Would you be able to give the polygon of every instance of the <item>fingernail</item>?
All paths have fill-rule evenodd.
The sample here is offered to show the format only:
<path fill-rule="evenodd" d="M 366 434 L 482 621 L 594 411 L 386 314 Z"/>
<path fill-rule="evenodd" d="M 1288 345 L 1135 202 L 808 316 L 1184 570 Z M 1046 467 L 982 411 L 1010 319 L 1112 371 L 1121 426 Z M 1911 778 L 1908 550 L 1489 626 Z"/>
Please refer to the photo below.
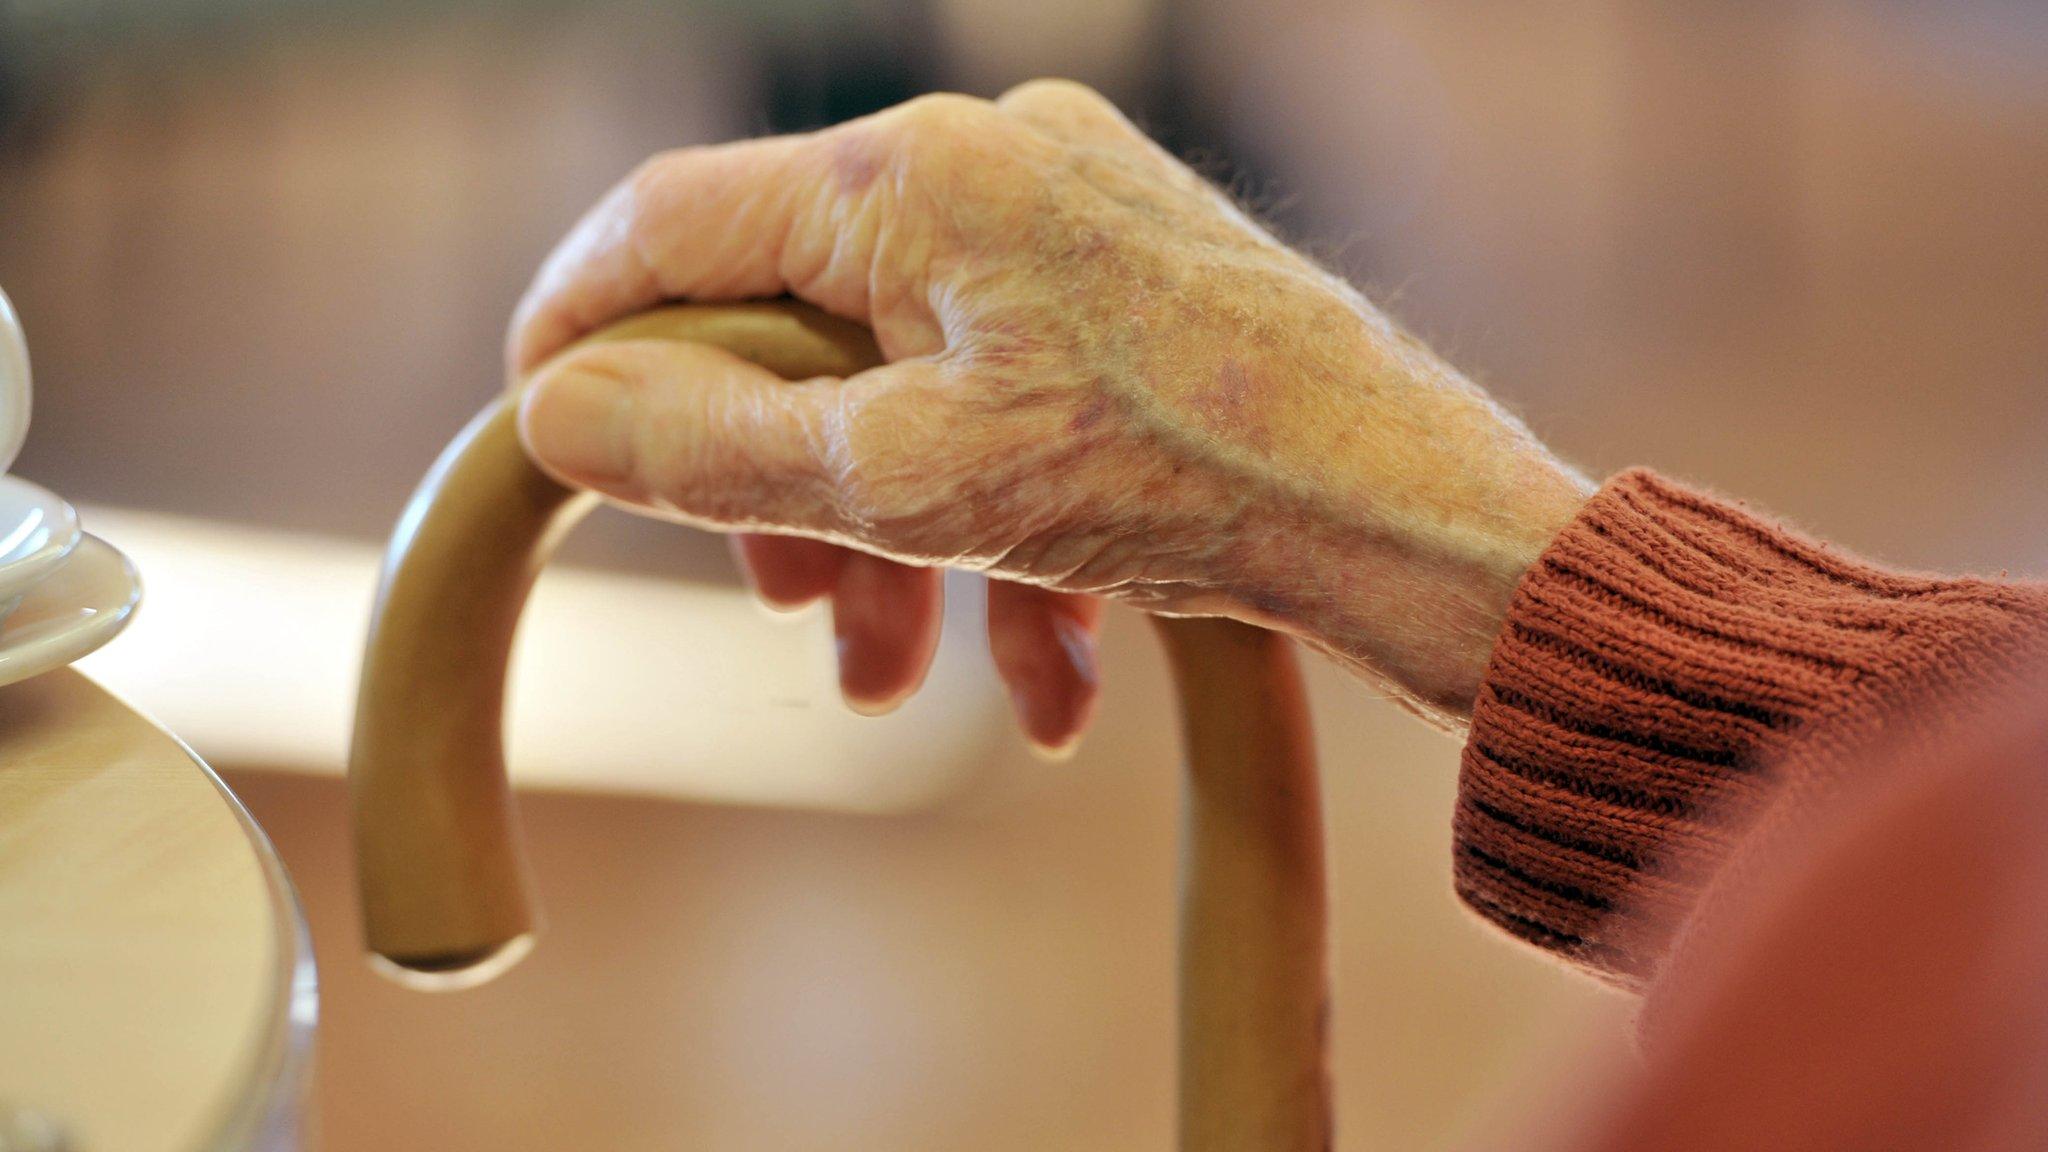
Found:
<path fill-rule="evenodd" d="M 748 565 L 741 563 L 739 568 L 742 581 L 746 584 L 756 605 L 767 615 L 782 621 L 806 618 L 810 611 L 829 601 L 831 589 L 805 590 L 807 594 L 791 595 L 764 585 Z"/>
<path fill-rule="evenodd" d="M 580 481 L 596 484 L 612 483 L 628 479 L 633 471 L 633 390 L 624 382 L 609 375 L 567 368 L 550 374 L 537 383 L 522 412 L 527 448 L 543 465 Z"/>
<path fill-rule="evenodd" d="M 821 597 L 799 602 L 779 601 L 756 590 L 751 598 L 759 615 L 778 624 L 807 623 L 820 612 L 825 599 Z"/>
<path fill-rule="evenodd" d="M 849 692 L 841 692 L 848 709 L 861 716 L 871 718 L 889 715 L 900 708 L 905 698 L 901 696 L 876 700 L 864 699 Z"/>
<path fill-rule="evenodd" d="M 1079 718 L 1073 715 L 1074 707 L 1071 702 L 1052 701 L 1014 689 L 1010 696 L 1030 750 L 1041 760 L 1052 763 L 1060 763 L 1072 759 L 1078 749 L 1084 730 Z"/>
<path fill-rule="evenodd" d="M 1053 632 L 1070 666 L 1072 677 L 1058 677 L 1059 691 L 1034 693 L 1013 689 L 1011 698 L 1033 752 L 1042 760 L 1057 763 L 1072 760 L 1084 735 L 1099 676 L 1097 643 L 1094 634 L 1078 621 L 1059 616 L 1052 621 Z"/>
<path fill-rule="evenodd" d="M 908 699 L 909 693 L 901 692 L 885 695 L 877 695 L 855 681 L 855 677 L 870 669 L 870 662 L 864 659 L 858 651 L 859 641 L 845 631 L 835 636 L 842 699 L 851 711 L 866 717 L 878 717 L 894 712 Z"/>
<path fill-rule="evenodd" d="M 1081 742 L 1082 732 L 1071 733 L 1059 743 L 1047 743 L 1030 734 L 1030 721 L 1027 720 L 1027 745 L 1034 757 L 1048 764 L 1061 764 L 1071 761 L 1077 753 Z M 1026 705 L 1018 702 L 1021 715 Z"/>

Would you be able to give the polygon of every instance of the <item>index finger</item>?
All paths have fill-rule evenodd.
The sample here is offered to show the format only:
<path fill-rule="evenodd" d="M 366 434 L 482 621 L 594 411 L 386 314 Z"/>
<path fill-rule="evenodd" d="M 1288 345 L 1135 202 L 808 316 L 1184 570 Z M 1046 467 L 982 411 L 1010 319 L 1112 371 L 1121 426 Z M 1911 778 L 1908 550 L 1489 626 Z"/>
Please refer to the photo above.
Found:
<path fill-rule="evenodd" d="M 788 136 L 677 150 L 654 157 L 609 192 L 549 255 L 514 313 L 507 348 L 508 365 L 514 373 L 526 373 L 571 342 L 612 321 L 668 299 L 726 300 L 777 296 L 790 291 L 782 259 L 791 234 L 821 192 L 814 169 L 815 136 Z M 811 301 L 841 314 L 849 301 Z"/>
<path fill-rule="evenodd" d="M 916 229 L 892 229 L 911 152 L 930 158 L 970 141 L 969 155 L 1003 153 L 1019 142 L 1003 137 L 1007 119 L 978 98 L 938 92 L 816 133 L 677 150 L 654 158 L 610 193 L 550 256 L 516 312 L 506 354 L 513 372 L 525 372 L 577 338 L 615 319 L 665 300 L 732 300 L 792 294 L 843 318 L 870 324 L 890 359 L 931 354 L 944 346 L 920 280 L 932 257 Z M 900 263 L 890 282 L 875 282 L 892 261 Z M 879 261 L 885 245 L 897 256 Z"/>

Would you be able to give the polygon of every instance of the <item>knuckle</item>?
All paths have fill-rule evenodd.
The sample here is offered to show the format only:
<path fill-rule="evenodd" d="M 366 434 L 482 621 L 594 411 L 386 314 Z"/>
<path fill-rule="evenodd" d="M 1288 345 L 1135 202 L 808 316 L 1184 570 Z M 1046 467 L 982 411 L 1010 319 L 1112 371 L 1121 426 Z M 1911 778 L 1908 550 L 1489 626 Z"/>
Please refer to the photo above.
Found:
<path fill-rule="evenodd" d="M 915 98 L 898 107 L 897 120 L 905 135 L 914 141 L 944 139 L 983 128 L 988 124 L 993 110 L 987 102 L 973 97 L 950 93 L 934 93 Z"/>
<path fill-rule="evenodd" d="M 1020 84 L 1006 92 L 999 100 L 999 104 L 1009 107 L 1080 113 L 1098 113 L 1114 110 L 1112 103 L 1086 84 L 1063 78 L 1038 78 Z"/>
<path fill-rule="evenodd" d="M 563 395 L 587 399 L 593 397 L 616 398 L 617 403 L 604 408 L 592 402 L 569 407 L 581 424 L 596 425 L 599 412 L 613 415 L 613 431 L 628 427 L 641 417 L 639 402 L 641 398 L 631 366 L 620 359 L 609 344 L 597 344 L 571 348 L 538 369 L 529 384 L 530 391 L 539 393 L 544 400 Z"/>
<path fill-rule="evenodd" d="M 616 193 L 621 207 L 619 215 L 628 236 L 637 243 L 644 242 L 646 233 L 658 226 L 659 212 L 664 200 L 663 191 L 672 184 L 676 172 L 686 161 L 687 150 L 678 149 L 655 154 L 645 160 L 632 171 Z"/>
<path fill-rule="evenodd" d="M 678 149 L 656 153 L 644 160 L 631 171 L 622 185 L 635 202 L 640 202 L 657 190 L 667 179 L 670 172 L 680 163 L 685 151 Z"/>

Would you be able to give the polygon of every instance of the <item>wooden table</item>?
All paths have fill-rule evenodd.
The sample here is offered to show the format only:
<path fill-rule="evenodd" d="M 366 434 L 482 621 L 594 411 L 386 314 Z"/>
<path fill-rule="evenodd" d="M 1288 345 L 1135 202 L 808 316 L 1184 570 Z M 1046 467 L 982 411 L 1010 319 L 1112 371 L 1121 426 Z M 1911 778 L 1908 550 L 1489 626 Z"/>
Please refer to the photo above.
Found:
<path fill-rule="evenodd" d="M 209 768 L 180 741 L 76 671 L 64 670 L 0 689 L 0 1148 L 37 1148 L 39 1131 L 61 1134 L 46 1146 L 78 1151 L 186 1152 L 297 1147 L 315 1010 L 312 955 L 295 896 L 265 837 Z"/>

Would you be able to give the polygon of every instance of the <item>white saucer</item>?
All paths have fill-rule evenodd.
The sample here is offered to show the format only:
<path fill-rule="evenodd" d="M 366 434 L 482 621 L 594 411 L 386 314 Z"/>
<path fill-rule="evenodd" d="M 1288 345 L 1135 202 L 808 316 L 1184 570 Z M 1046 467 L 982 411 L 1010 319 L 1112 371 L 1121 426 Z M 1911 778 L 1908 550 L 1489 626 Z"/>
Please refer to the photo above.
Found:
<path fill-rule="evenodd" d="M 0 685 L 13 683 L 69 664 L 104 645 L 126 626 L 139 602 L 142 590 L 136 569 L 124 554 L 98 538 L 86 533 L 59 569 L 24 594 L 15 610 L 0 625 Z"/>
<path fill-rule="evenodd" d="M 52 493 L 17 476 L 0 476 L 0 617 L 4 615 L 20 597 L 63 566 L 82 536 L 78 518 L 72 506 Z"/>

